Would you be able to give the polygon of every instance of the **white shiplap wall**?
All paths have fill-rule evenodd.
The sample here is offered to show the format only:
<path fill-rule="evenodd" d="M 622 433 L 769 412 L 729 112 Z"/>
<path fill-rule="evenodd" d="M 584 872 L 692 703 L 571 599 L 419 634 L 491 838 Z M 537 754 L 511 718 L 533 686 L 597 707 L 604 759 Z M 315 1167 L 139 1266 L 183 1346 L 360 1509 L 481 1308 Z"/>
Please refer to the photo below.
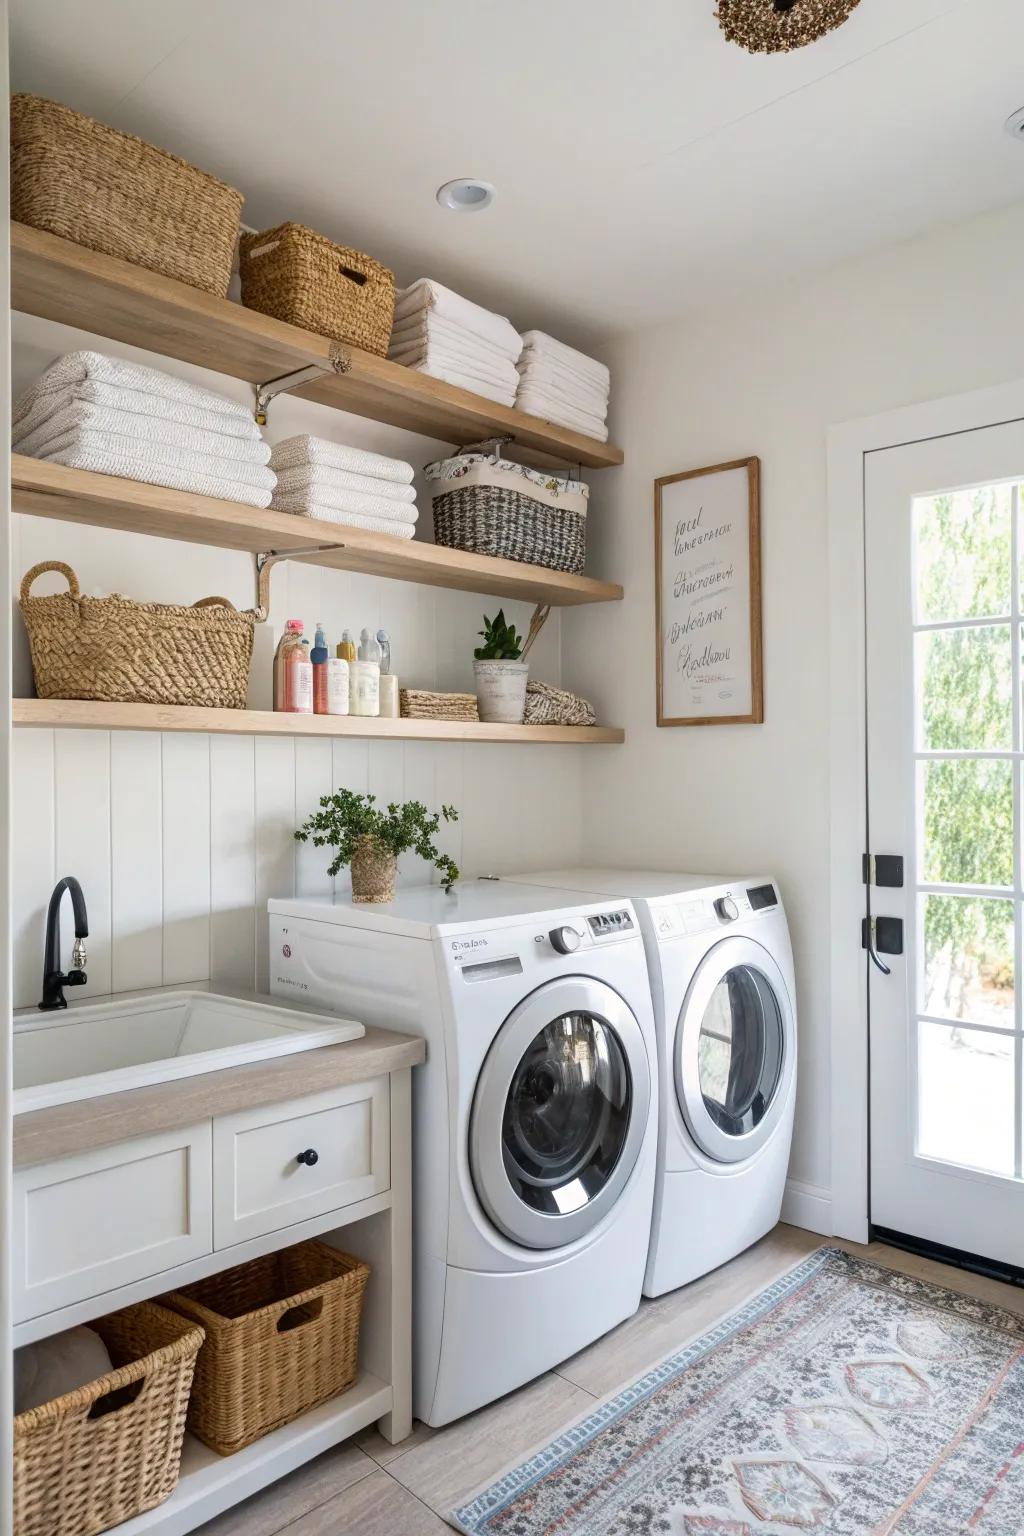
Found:
<path fill-rule="evenodd" d="M 22 729 L 16 735 L 13 764 L 14 827 L 12 840 L 16 1006 L 30 1006 L 39 996 L 45 905 L 56 878 L 71 872 L 82 881 L 90 916 L 89 994 L 192 981 L 266 985 L 265 906 L 270 895 L 330 892 L 325 851 L 298 845 L 291 834 L 323 794 L 342 785 L 388 798 L 419 798 L 435 809 L 443 800 L 457 805 L 461 821 L 444 832 L 444 845 L 468 875 L 571 863 L 581 856 L 581 748 L 318 740 Z M 384 626 L 391 632 L 395 669 L 409 685 L 470 688 L 472 649 L 482 613 L 498 607 L 497 600 L 288 563 L 273 572 L 271 620 L 257 635 L 251 703 L 269 708 L 270 657 L 286 618 L 323 619 L 332 644 L 343 629 Z M 188 602 L 218 592 L 244 608 L 254 603 L 252 560 L 243 554 L 21 516 L 14 519 L 15 578 L 40 559 L 60 558 L 74 566 L 85 593 L 121 590 L 141 600 Z M 14 315 L 14 395 L 59 354 L 81 346 L 132 357 L 247 400 L 246 385 L 30 317 Z M 270 440 L 305 431 L 404 457 L 420 467 L 443 449 L 441 444 L 286 397 L 271 406 Z M 560 681 L 561 617 L 555 612 L 532 654 L 534 676 Z M 15 693 L 31 694 L 31 672 L 20 618 L 16 623 Z M 427 879 L 426 867 L 410 854 L 399 867 L 403 881 Z M 505 605 L 524 629 L 529 605 Z M 420 483 L 422 515 L 429 526 L 429 502 Z M 57 590 L 57 579 L 48 577 L 33 590 Z"/>

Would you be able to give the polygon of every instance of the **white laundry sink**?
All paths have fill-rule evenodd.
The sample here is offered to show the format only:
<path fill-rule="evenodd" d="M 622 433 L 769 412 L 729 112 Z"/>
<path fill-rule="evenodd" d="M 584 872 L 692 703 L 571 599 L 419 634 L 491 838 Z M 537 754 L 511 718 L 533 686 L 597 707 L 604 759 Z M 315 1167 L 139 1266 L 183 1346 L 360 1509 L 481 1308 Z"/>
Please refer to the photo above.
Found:
<path fill-rule="evenodd" d="M 359 1038 L 365 1033 L 363 1024 L 322 1014 L 309 1013 L 263 1002 L 205 992 L 183 990 L 94 1004 L 86 1004 L 51 1013 L 38 1012 L 15 1020 L 13 1046 L 14 1114 L 206 1073 Z"/>

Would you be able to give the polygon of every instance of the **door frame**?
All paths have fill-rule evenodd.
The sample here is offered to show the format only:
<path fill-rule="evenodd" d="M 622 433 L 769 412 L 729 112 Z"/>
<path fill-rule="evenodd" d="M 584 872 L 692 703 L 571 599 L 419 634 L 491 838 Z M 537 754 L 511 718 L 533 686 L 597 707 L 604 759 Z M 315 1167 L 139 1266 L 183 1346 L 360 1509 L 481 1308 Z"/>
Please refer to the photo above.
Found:
<path fill-rule="evenodd" d="M 857 942 L 866 902 L 860 864 L 866 847 L 867 785 L 866 781 L 865 556 L 865 472 L 868 455 L 913 443 L 1024 419 L 1024 383 L 1023 379 L 966 394 L 930 401 L 835 425 L 828 430 L 828 561 L 830 686 L 829 711 L 830 819 L 829 900 L 831 1183 L 832 1226 L 834 1235 L 865 1243 L 869 1234 L 869 1070 L 867 957 Z"/>

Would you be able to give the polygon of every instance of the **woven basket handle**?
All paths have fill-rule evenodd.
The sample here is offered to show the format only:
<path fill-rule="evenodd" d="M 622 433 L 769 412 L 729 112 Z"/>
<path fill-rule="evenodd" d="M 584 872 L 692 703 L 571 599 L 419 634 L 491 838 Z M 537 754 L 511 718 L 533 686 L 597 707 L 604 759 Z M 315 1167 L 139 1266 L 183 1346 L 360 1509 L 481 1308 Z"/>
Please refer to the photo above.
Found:
<path fill-rule="evenodd" d="M 47 572 L 54 571 L 64 576 L 68 583 L 71 599 L 78 600 L 80 596 L 80 589 L 77 577 L 73 569 L 62 561 L 45 561 L 36 564 L 24 575 L 20 590 L 20 600 L 23 605 L 29 598 L 31 587 L 37 577 Z"/>
<path fill-rule="evenodd" d="M 211 596 L 206 598 L 199 600 L 191 606 L 195 608 L 204 608 L 218 606 L 224 606 L 233 612 L 237 611 L 233 603 L 223 596 Z"/>

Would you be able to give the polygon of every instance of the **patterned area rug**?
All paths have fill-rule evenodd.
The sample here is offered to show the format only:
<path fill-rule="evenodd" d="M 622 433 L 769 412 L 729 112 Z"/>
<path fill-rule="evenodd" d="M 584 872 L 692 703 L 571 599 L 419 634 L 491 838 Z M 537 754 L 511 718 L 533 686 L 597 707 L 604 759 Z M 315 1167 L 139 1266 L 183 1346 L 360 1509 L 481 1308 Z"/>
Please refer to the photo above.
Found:
<path fill-rule="evenodd" d="M 451 1523 L 472 1536 L 793 1536 L 796 1531 L 832 1536 L 1024 1536 L 1024 1317 L 824 1247 L 710 1332 L 666 1360 L 456 1511 Z"/>

